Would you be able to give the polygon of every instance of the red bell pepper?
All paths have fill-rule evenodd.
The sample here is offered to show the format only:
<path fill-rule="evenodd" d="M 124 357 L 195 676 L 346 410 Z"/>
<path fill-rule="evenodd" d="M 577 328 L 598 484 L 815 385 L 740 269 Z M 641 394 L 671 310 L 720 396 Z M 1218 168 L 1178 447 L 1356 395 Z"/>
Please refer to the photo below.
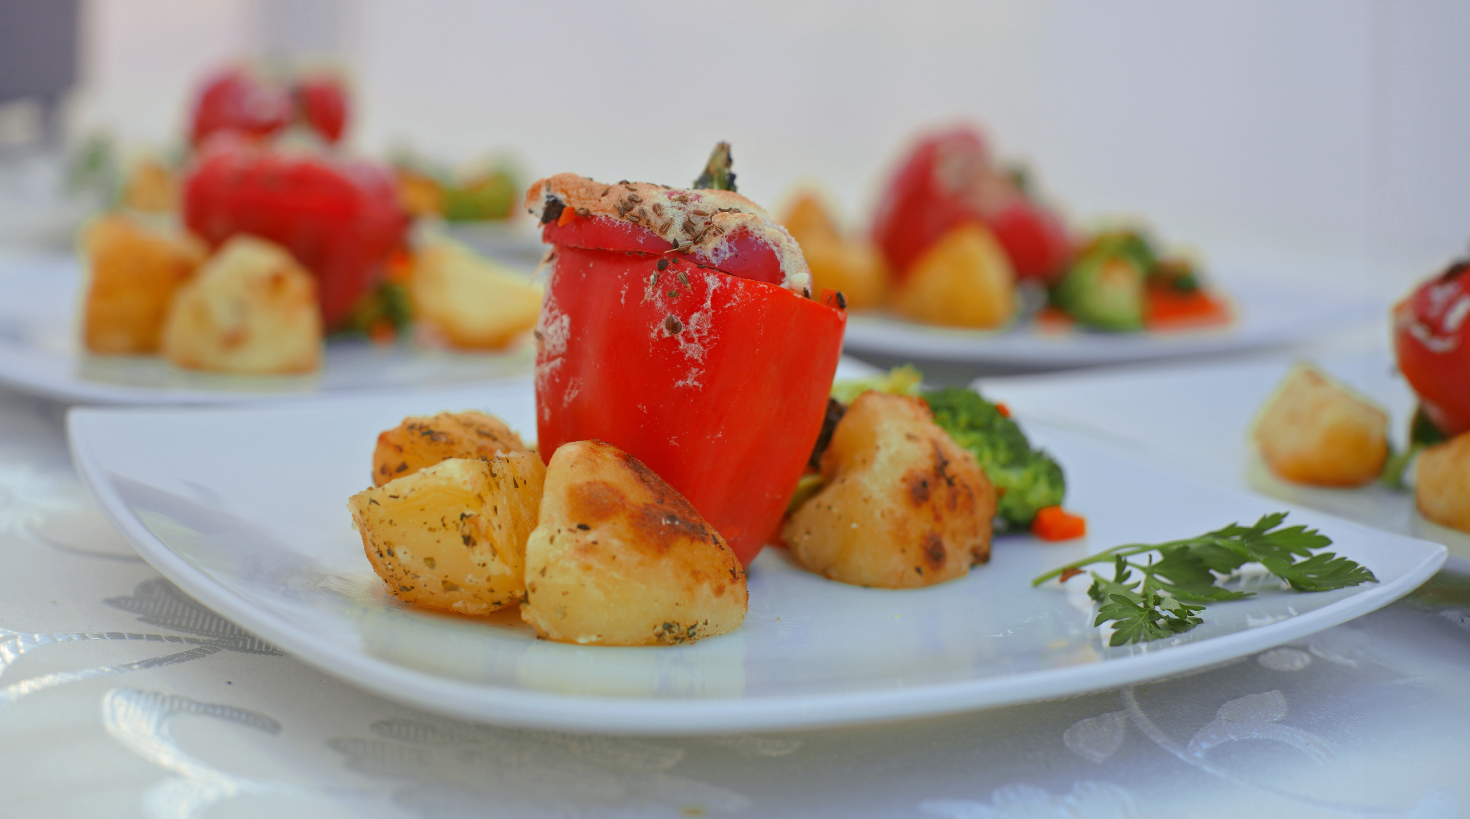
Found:
<path fill-rule="evenodd" d="M 1470 260 L 1462 260 L 1453 264 L 1442 274 L 1424 283 L 1393 308 L 1393 337 L 1399 369 L 1420 398 L 1424 414 L 1444 436 L 1452 437 L 1470 429 Z"/>
<path fill-rule="evenodd" d="M 283 130 L 291 118 L 293 101 L 285 89 L 253 72 L 240 68 L 229 68 L 215 74 L 201 86 L 192 112 L 190 140 L 196 147 L 213 134 L 224 131 L 233 131 L 256 137 L 265 137 Z"/>
<path fill-rule="evenodd" d="M 215 136 L 201 150 L 183 183 L 182 215 L 188 228 L 214 248 L 238 233 L 254 235 L 281 244 L 317 277 L 322 318 L 328 330 L 337 330 L 356 303 L 366 296 L 382 276 L 391 254 L 402 243 L 409 219 L 399 203 L 396 181 L 390 172 L 373 164 L 253 143 L 228 133 Z"/>
<path fill-rule="evenodd" d="M 889 184 L 879 206 L 872 233 L 895 275 L 902 281 L 914 262 L 951 229 L 967 221 L 985 224 L 1005 250 L 1018 277 L 1047 283 L 1061 274 L 1072 253 L 1072 245 L 1060 220 L 1050 211 L 1025 195 L 1014 180 L 993 166 L 982 137 L 973 128 L 959 127 L 923 137 L 906 157 Z"/>
<path fill-rule="evenodd" d="M 304 76 L 295 83 L 292 94 L 297 115 L 306 126 L 331 144 L 339 143 L 345 129 L 349 112 L 348 92 L 338 77 L 326 73 Z"/>
<path fill-rule="evenodd" d="M 329 143 L 338 143 L 345 129 L 349 108 L 347 91 L 339 79 L 327 72 L 302 76 L 288 84 L 280 79 L 241 67 L 223 69 L 211 77 L 199 88 L 191 116 L 190 143 L 197 148 L 213 134 L 229 131 L 257 138 L 265 138 L 284 132 L 294 119 Z"/>
<path fill-rule="evenodd" d="M 569 441 L 600 439 L 632 454 L 681 492 L 725 538 L 741 561 L 748 565 L 775 531 L 820 431 L 847 317 L 834 293 L 820 302 L 780 285 L 782 264 L 777 250 L 750 231 L 738 231 L 718 246 L 678 251 L 651 229 L 606 214 L 581 215 L 554 202 L 542 212 L 543 238 L 554 246 L 545 301 L 537 331 L 536 386 L 539 448 L 544 459 Z"/>

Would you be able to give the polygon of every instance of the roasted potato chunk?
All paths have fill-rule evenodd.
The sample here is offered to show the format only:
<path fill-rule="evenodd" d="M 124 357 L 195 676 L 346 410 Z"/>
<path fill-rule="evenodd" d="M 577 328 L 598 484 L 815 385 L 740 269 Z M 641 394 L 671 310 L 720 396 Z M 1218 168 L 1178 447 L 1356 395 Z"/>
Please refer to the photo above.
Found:
<path fill-rule="evenodd" d="M 432 176 L 410 167 L 398 166 L 395 170 L 397 179 L 400 205 L 410 214 L 415 217 L 438 216 L 443 212 L 443 194 L 441 186 Z"/>
<path fill-rule="evenodd" d="M 562 642 L 602 645 L 644 645 L 685 643 L 734 630 L 743 622 L 749 601 L 744 570 L 719 533 L 709 526 L 685 498 L 635 458 L 599 440 L 567 443 L 556 450 L 548 467 L 538 526 L 531 534 L 526 547 L 526 599 L 521 616 L 544 638 Z"/>
<path fill-rule="evenodd" d="M 1005 252 L 988 229 L 976 223 L 965 223 L 952 229 L 919 258 L 903 280 L 896 284 L 894 304 L 899 313 L 925 323 L 981 329 L 999 328 L 1008 323 L 1016 311 L 1015 275 Z"/>
<path fill-rule="evenodd" d="M 103 355 L 149 354 L 157 352 L 164 321 L 177 290 L 190 279 L 207 255 L 203 243 L 190 236 L 172 237 L 151 231 L 134 219 L 116 214 L 100 217 L 88 227 L 81 242 L 90 266 L 90 279 L 83 309 L 83 338 L 88 351 Z"/>
<path fill-rule="evenodd" d="M 887 273 L 882 256 L 871 243 L 844 238 L 827 209 L 816 194 L 804 192 L 796 198 L 780 222 L 798 242 L 810 269 L 815 290 L 830 288 L 842 292 L 848 309 L 862 309 L 879 307 L 884 303 L 887 279 Z"/>
<path fill-rule="evenodd" d="M 315 279 L 283 247 L 245 234 L 230 239 L 176 295 L 162 332 L 162 352 L 169 361 L 182 368 L 233 373 L 268 374 L 306 373 L 318 369 L 322 353 L 323 329 L 317 301 Z"/>
<path fill-rule="evenodd" d="M 1419 455 L 1415 471 L 1415 486 L 1416 506 L 1425 518 L 1438 524 L 1470 533 L 1470 431 L 1447 441 L 1427 448 Z"/>
<path fill-rule="evenodd" d="M 122 206 L 144 213 L 167 213 L 178 209 L 178 180 L 175 173 L 157 157 L 144 157 L 130 164 L 120 197 Z"/>
<path fill-rule="evenodd" d="M 1251 433 L 1269 470 L 1278 477 L 1289 482 L 1328 487 L 1355 487 L 1376 480 L 1388 455 L 1387 414 L 1369 400 L 1348 389 L 1309 364 L 1297 363 L 1263 406 Z"/>
<path fill-rule="evenodd" d="M 423 468 L 451 458 L 491 458 L 501 453 L 524 452 L 530 451 L 519 436 L 498 418 L 476 411 L 469 410 L 458 413 L 443 412 L 433 416 L 414 416 L 406 418 L 400 425 L 379 434 L 373 457 L 373 482 L 378 486 L 412 474 Z"/>
<path fill-rule="evenodd" d="M 546 468 L 534 453 L 516 452 L 481 460 L 452 458 L 351 497 L 349 507 L 369 560 L 391 594 L 416 606 L 477 616 L 523 601 L 525 541 L 537 522 Z"/>
<path fill-rule="evenodd" d="M 542 290 L 520 274 L 455 243 L 440 241 L 429 245 L 418 253 L 409 288 L 416 316 L 437 330 L 451 346 L 464 349 L 500 349 L 506 347 L 518 336 L 532 329 L 538 318 L 542 297 Z"/>
<path fill-rule="evenodd" d="M 806 568 L 839 582 L 885 588 L 925 587 L 965 575 L 971 566 L 988 561 L 996 501 L 994 489 L 971 455 L 936 425 L 922 399 L 869 391 L 858 396 L 836 426 L 820 465 L 824 486 L 793 513 L 783 527 L 782 536 L 795 559 Z"/>

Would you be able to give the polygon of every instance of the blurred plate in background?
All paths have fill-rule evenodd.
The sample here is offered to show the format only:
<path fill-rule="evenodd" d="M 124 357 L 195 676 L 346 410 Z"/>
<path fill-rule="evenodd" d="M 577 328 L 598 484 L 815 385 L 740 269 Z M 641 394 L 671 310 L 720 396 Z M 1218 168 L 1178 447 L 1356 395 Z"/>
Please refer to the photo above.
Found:
<path fill-rule="evenodd" d="M 1198 365 L 985 379 L 976 384 L 987 398 L 1003 402 L 1020 416 L 1111 441 L 1151 459 L 1215 481 L 1364 523 L 1380 529 L 1443 543 L 1455 557 L 1470 558 L 1470 535 L 1428 522 L 1416 510 L 1413 490 L 1393 490 L 1377 482 L 1353 489 L 1313 487 L 1284 482 L 1270 473 L 1249 440 L 1249 431 L 1257 412 L 1291 369 L 1296 356 L 1281 355 L 1258 359 Z M 1400 450 L 1417 400 L 1398 370 L 1384 334 L 1370 347 L 1312 357 L 1322 370 L 1379 404 L 1388 413 L 1390 440 Z"/>
<path fill-rule="evenodd" d="M 176 368 L 157 356 L 95 356 L 84 351 L 76 323 L 83 275 L 74 255 L 6 252 L 0 255 L 0 384 L 44 397 L 75 403 L 148 404 L 227 404 L 353 394 L 397 393 L 403 390 L 474 383 L 529 373 L 534 363 L 534 348 L 524 341 L 504 353 L 466 352 L 424 348 L 406 339 L 384 347 L 356 339 L 329 339 L 320 372 L 299 376 L 249 376 L 193 372 Z"/>
<path fill-rule="evenodd" d="M 849 316 L 844 349 L 850 354 L 960 362 L 1009 369 L 1062 369 L 1236 353 L 1314 340 L 1376 318 L 1386 319 L 1387 307 L 1379 302 L 1319 289 L 1303 291 L 1251 282 L 1232 283 L 1225 295 L 1233 301 L 1237 316 L 1231 324 L 1219 328 L 1157 332 L 1110 333 L 1077 329 L 1057 331 L 1041 329 L 1032 321 L 1022 321 L 1006 329 L 993 331 L 957 329 L 920 324 L 889 315 L 855 313 Z"/>

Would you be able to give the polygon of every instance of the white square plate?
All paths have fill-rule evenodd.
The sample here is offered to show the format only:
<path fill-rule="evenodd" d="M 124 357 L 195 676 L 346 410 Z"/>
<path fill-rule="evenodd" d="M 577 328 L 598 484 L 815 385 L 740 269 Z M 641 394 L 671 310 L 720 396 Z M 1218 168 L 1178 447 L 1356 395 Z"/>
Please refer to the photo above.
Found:
<path fill-rule="evenodd" d="M 248 376 L 190 372 L 174 367 L 157 356 L 93 356 L 82 347 L 77 323 L 82 275 L 75 258 L 62 254 L 23 254 L 7 252 L 0 256 L 0 384 L 52 399 L 76 403 L 121 404 L 236 404 L 342 395 L 381 394 L 411 388 L 452 386 L 529 373 L 535 353 L 528 343 L 503 353 L 459 352 L 429 349 L 406 341 L 380 347 L 364 340 L 336 339 L 328 341 L 322 368 L 315 374 L 296 376 Z"/>
<path fill-rule="evenodd" d="M 1194 481 L 1071 433 L 1033 425 L 1030 434 L 1057 456 L 1069 475 L 1069 506 L 1088 515 L 1090 537 L 1066 544 L 1044 544 L 1025 536 L 997 538 L 992 561 L 960 580 L 923 590 L 891 591 L 842 586 L 796 568 L 780 550 L 768 550 L 751 566 L 751 612 L 740 630 L 689 646 L 650 648 L 581 647 L 537 641 L 513 614 L 478 620 L 412 611 L 388 596 L 366 560 L 346 508 L 347 497 L 368 485 L 374 437 L 406 415 L 474 407 L 492 411 L 523 432 L 534 428 L 533 397 L 528 380 L 485 387 L 382 399 L 220 409 L 72 409 L 68 429 L 76 465 L 110 518 L 149 562 L 202 603 L 319 669 L 387 697 L 455 716 L 497 723 L 594 732 L 687 733 L 781 729 L 915 717 L 1081 693 L 1223 662 L 1326 628 L 1386 605 L 1426 580 L 1446 558 L 1443 546 L 1373 530 L 1319 513 L 1293 509 L 1289 522 L 1317 526 L 1336 541 L 1333 549 L 1368 566 L 1381 582 L 1331 592 L 1302 594 L 1264 589 L 1252 599 L 1210 606 L 1201 627 L 1170 641 L 1114 648 L 1106 646 L 1080 579 L 1064 587 L 1031 588 L 1031 576 L 1116 543 L 1182 538 L 1289 506 L 1275 501 Z"/>

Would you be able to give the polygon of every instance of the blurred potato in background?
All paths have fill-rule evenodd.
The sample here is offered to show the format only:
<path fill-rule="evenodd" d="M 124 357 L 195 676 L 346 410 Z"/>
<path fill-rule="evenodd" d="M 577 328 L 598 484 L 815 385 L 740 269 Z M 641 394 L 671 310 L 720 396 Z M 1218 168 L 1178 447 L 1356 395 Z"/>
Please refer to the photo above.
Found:
<path fill-rule="evenodd" d="M 197 267 L 204 261 L 207 251 L 201 240 L 186 234 L 170 235 L 148 226 L 138 219 L 115 213 L 97 218 L 84 232 L 81 243 L 91 271 L 83 311 L 83 340 L 89 352 L 105 355 L 145 354 L 157 352 L 166 316 L 176 291 L 193 276 Z"/>
<path fill-rule="evenodd" d="M 230 373 L 267 374 L 296 374 L 316 371 L 322 358 L 323 329 L 317 304 L 315 280 L 283 247 L 243 234 L 228 240 L 200 269 L 198 275 L 176 293 L 162 333 L 161 348 L 166 359 L 182 368 Z"/>

